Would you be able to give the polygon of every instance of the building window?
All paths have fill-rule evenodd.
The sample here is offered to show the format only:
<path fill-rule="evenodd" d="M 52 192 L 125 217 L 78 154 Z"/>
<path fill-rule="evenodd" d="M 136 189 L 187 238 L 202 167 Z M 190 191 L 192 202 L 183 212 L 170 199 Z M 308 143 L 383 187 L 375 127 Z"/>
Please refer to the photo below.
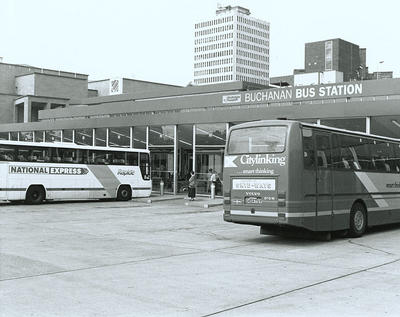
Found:
<path fill-rule="evenodd" d="M 325 70 L 328 71 L 333 69 L 332 60 L 332 41 L 326 41 L 325 44 Z"/>

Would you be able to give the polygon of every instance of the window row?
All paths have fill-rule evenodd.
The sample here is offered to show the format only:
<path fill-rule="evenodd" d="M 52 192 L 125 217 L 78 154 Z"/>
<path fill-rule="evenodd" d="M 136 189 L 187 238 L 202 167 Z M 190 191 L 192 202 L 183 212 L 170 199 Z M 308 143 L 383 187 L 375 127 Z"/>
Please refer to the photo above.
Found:
<path fill-rule="evenodd" d="M 212 26 L 215 25 L 230 22 L 234 21 L 233 20 L 233 16 L 230 16 L 226 17 L 213 20 L 202 22 L 195 24 L 195 29 Z"/>
<path fill-rule="evenodd" d="M 232 72 L 233 68 L 232 66 L 225 66 L 227 67 L 222 67 L 197 71 L 194 72 L 194 76 L 201 76 L 213 74 L 223 73 Z"/>
<path fill-rule="evenodd" d="M 232 30 L 233 30 L 233 26 L 231 23 L 230 25 L 226 25 L 218 27 L 216 27 L 195 32 L 195 36 L 201 36 L 218 33 L 227 31 Z"/>
<path fill-rule="evenodd" d="M 241 81 L 243 81 L 255 83 L 263 85 L 268 85 L 268 79 L 264 78 L 263 79 L 257 78 L 246 76 L 240 75 L 236 75 L 236 80 Z M 267 72 L 267 76 L 268 78 L 268 74 Z"/>
<path fill-rule="evenodd" d="M 269 47 L 269 41 L 262 39 L 257 38 L 238 32 L 237 37 L 239 39 L 254 43 L 265 46 Z"/>
<path fill-rule="evenodd" d="M 237 41 L 237 45 L 238 47 L 243 48 L 249 50 L 255 51 L 261 53 L 267 53 L 267 48 L 258 46 L 256 45 L 249 44 L 239 41 Z"/>
<path fill-rule="evenodd" d="M 257 68 L 264 68 L 268 69 L 268 64 L 264 62 L 257 62 L 241 58 L 236 58 L 236 63 L 239 64 L 247 66 L 249 66 Z"/>
<path fill-rule="evenodd" d="M 261 37 L 269 39 L 269 33 L 258 30 L 257 29 L 248 27 L 238 24 L 237 26 L 237 30 L 244 32 Z"/>
<path fill-rule="evenodd" d="M 206 43 L 214 42 L 222 40 L 231 39 L 233 38 L 233 34 L 231 31 L 230 33 L 226 33 L 207 37 L 198 39 L 195 40 L 195 45 L 198 45 Z"/>
<path fill-rule="evenodd" d="M 220 59 L 209 61 L 196 63 L 194 64 L 194 68 L 201 68 L 214 66 L 218 66 L 226 64 L 230 64 L 233 62 L 233 58 L 222 58 L 224 59 Z"/>
<path fill-rule="evenodd" d="M 232 56 L 233 54 L 233 49 L 228 49 L 230 50 L 227 50 L 216 52 L 204 54 L 195 55 L 195 60 L 198 60 L 215 58 L 223 56 Z"/>
<path fill-rule="evenodd" d="M 197 47 L 195 49 L 195 53 L 207 51 L 212 50 L 220 49 L 230 47 L 234 46 L 233 45 L 233 41 L 227 41 L 229 42 L 225 42 L 213 44 Z"/>
<path fill-rule="evenodd" d="M 239 16 L 237 18 L 238 23 L 239 22 L 244 23 L 249 25 L 252 26 L 256 27 L 260 29 L 265 29 L 263 30 L 269 31 L 269 25 L 267 24 L 256 21 Z"/>
<path fill-rule="evenodd" d="M 216 76 L 207 78 L 197 79 L 194 80 L 195 84 L 199 84 L 214 83 L 219 82 L 228 81 L 233 79 L 233 75 L 225 75 L 221 76 Z"/>
<path fill-rule="evenodd" d="M 21 146 L 5 145 L 0 145 L 0 161 L 32 162 L 51 163 L 72 163 L 76 164 L 117 165 L 123 165 L 138 166 L 139 157 L 139 153 L 135 152 L 107 151 L 85 150 L 81 149 L 55 148 Z M 140 156 L 148 156 L 148 153 L 140 153 Z"/>
<path fill-rule="evenodd" d="M 365 171 L 372 171 L 396 173 L 400 173 L 400 144 L 374 139 L 357 136 L 353 136 L 341 134 L 332 134 L 331 138 L 326 134 L 316 134 L 315 141 L 311 129 L 303 129 L 304 164 L 306 168 L 330 168 L 346 170 Z"/>
<path fill-rule="evenodd" d="M 263 71 L 252 69 L 245 67 L 241 67 L 237 66 L 236 69 L 237 72 L 243 74 L 248 74 L 253 75 L 259 77 L 267 78 L 268 77 L 268 73 L 267 71 Z M 268 66 L 265 66 L 265 69 L 268 70 Z"/>
<path fill-rule="evenodd" d="M 238 49 L 237 51 L 237 55 L 249 58 L 256 60 L 268 62 L 269 64 L 269 56 L 264 55 L 260 55 L 255 53 L 250 52 Z M 269 48 L 267 51 L 267 54 L 269 54 Z"/>

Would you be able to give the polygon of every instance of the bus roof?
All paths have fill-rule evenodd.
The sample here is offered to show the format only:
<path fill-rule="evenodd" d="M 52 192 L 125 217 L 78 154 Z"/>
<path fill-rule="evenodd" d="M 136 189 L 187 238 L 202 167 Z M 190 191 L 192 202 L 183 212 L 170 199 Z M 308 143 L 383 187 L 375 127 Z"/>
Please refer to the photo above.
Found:
<path fill-rule="evenodd" d="M 18 141 L 0 140 L 0 145 L 12 145 L 21 146 L 40 147 L 60 148 L 73 149 L 92 150 L 109 151 L 133 152 L 140 152 L 149 153 L 149 150 L 143 149 L 115 147 L 90 146 L 88 145 L 79 145 L 74 143 L 52 142 L 30 142 Z"/>
<path fill-rule="evenodd" d="M 314 128 L 327 131 L 333 131 L 341 133 L 353 135 L 363 137 L 376 138 L 388 141 L 400 142 L 400 139 L 383 136 L 362 132 L 343 129 L 322 125 L 302 122 L 298 121 L 290 120 L 260 120 L 258 121 L 253 121 L 239 124 L 231 127 L 231 131 L 232 130 L 249 127 L 261 126 L 268 125 L 283 125 L 290 126 L 294 124 L 299 124 L 302 126 L 307 127 Z"/>

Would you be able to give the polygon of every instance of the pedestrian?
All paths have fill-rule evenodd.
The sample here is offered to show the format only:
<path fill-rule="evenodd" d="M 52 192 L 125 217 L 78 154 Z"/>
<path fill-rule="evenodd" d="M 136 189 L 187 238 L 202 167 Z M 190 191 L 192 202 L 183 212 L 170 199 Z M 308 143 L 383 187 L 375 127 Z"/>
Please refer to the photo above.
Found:
<path fill-rule="evenodd" d="M 215 194 L 217 182 L 217 173 L 214 171 L 212 171 L 212 173 L 210 177 L 210 190 L 213 184 L 214 186 L 214 194 Z M 210 192 L 210 193 L 212 197 L 211 189 Z"/>
<path fill-rule="evenodd" d="M 191 201 L 193 201 L 195 197 L 196 193 L 196 179 L 194 171 L 191 171 L 189 181 L 188 192 L 188 196 Z"/>
<path fill-rule="evenodd" d="M 211 168 L 208 170 L 207 177 L 207 187 L 206 189 L 207 193 L 210 192 L 211 182 L 211 177 L 213 173 L 213 171 Z"/>

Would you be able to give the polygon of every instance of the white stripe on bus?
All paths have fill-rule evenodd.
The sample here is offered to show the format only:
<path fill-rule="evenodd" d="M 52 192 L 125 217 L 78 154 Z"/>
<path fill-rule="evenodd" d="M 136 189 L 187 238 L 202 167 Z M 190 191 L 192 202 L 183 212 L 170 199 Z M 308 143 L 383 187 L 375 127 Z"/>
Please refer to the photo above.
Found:
<path fill-rule="evenodd" d="M 256 211 L 253 213 L 252 214 L 250 210 L 231 210 L 231 215 L 249 215 L 254 216 L 273 217 L 278 217 L 278 212 L 262 211 Z"/>
<path fill-rule="evenodd" d="M 379 192 L 379 191 L 372 181 L 365 172 L 355 172 L 355 173 L 363 185 L 364 185 L 368 192 Z M 383 199 L 383 196 L 379 194 L 373 194 L 372 197 L 380 208 L 388 207 L 389 206 L 385 199 Z"/>

